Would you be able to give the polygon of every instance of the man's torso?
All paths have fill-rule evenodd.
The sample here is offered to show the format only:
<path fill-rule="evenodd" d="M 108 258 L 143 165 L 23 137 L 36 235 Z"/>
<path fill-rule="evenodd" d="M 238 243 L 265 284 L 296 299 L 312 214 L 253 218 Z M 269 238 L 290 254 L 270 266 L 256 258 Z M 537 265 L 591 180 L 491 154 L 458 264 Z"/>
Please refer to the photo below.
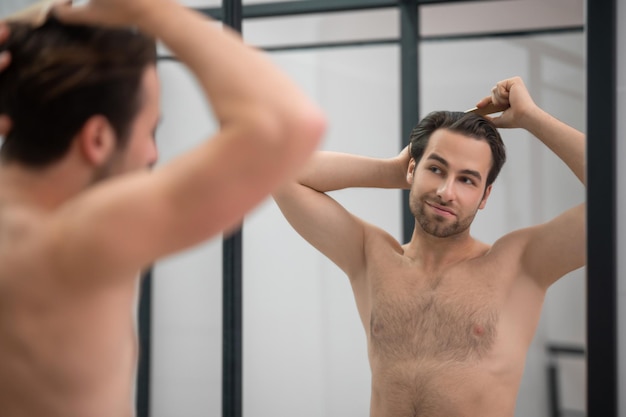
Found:
<path fill-rule="evenodd" d="M 9 208 L 0 206 L 0 355 L 3 359 L 0 368 L 0 408 L 7 417 L 42 415 L 53 417 L 130 416 L 132 412 L 131 388 L 137 353 L 132 309 L 136 294 L 136 283 L 132 278 L 94 284 L 88 276 L 78 278 L 59 275 L 46 247 L 48 241 L 39 233 L 45 226 L 47 214 L 22 208 Z"/>
<path fill-rule="evenodd" d="M 424 271 L 402 253 L 402 249 L 389 243 L 388 238 L 381 238 L 369 246 L 367 271 L 361 282 L 352 281 L 358 308 L 367 334 L 370 363 L 372 370 L 372 417 L 415 416 L 437 417 L 442 416 L 512 416 L 526 354 L 539 317 L 544 292 L 526 280 L 520 279 L 517 271 L 507 267 L 506 255 L 485 251 L 440 271 Z"/>

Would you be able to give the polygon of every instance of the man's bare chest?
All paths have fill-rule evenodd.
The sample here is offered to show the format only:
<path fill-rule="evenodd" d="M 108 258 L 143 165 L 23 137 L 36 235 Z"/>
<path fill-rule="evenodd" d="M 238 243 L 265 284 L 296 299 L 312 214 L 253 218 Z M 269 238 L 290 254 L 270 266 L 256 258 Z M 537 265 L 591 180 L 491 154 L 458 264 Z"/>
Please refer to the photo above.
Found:
<path fill-rule="evenodd" d="M 436 361 L 447 361 L 462 362 L 479 360 L 487 355 L 492 349 L 497 337 L 497 328 L 500 308 L 499 298 L 493 285 L 484 279 L 470 280 L 468 276 L 454 277 L 447 275 L 432 277 L 416 277 L 409 279 L 403 275 L 399 277 L 388 276 L 374 280 L 371 285 L 371 310 L 369 328 L 370 353 L 383 360 Z"/>

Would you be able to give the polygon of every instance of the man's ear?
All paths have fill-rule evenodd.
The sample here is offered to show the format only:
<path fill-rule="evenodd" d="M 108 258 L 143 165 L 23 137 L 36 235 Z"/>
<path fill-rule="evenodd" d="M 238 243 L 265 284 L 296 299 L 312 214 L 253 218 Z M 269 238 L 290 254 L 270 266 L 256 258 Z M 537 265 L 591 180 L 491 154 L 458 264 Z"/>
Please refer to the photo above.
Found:
<path fill-rule="evenodd" d="M 414 180 L 414 175 L 416 167 L 416 163 L 414 158 L 411 158 L 409 162 L 409 163 L 406 176 L 407 183 L 412 185 Z"/>
<path fill-rule="evenodd" d="M 492 184 L 490 184 L 490 185 L 486 187 L 482 200 L 478 208 L 482 210 L 485 206 L 488 198 L 492 189 Z"/>
<path fill-rule="evenodd" d="M 79 143 L 79 148 L 84 158 L 91 164 L 98 167 L 106 164 L 116 149 L 116 136 L 112 127 L 106 118 L 100 115 L 96 115 L 89 118 L 84 124 L 76 136 Z"/>

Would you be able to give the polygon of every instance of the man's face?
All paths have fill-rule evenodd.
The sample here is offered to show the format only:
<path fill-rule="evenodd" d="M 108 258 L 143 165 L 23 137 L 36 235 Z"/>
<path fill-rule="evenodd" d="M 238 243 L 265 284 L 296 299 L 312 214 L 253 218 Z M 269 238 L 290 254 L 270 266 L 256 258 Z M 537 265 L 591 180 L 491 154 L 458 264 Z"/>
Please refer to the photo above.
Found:
<path fill-rule="evenodd" d="M 412 160 L 409 166 L 409 181 L 412 176 L 410 207 L 418 225 L 428 234 L 438 237 L 448 237 L 458 235 L 468 230 L 478 210 L 483 208 L 491 189 L 491 185 L 485 189 L 486 179 L 491 166 L 491 150 L 486 140 L 479 140 L 443 129 L 439 129 L 433 133 L 418 165 Z"/>
<path fill-rule="evenodd" d="M 158 156 L 155 139 L 156 129 L 160 119 L 160 87 L 157 72 L 155 66 L 150 66 L 145 71 L 142 79 L 141 102 L 141 107 L 135 119 L 132 123 L 130 135 L 126 144 L 123 148 L 117 150 L 111 160 L 108 169 L 109 175 L 116 175 L 152 167 L 156 163 Z"/>

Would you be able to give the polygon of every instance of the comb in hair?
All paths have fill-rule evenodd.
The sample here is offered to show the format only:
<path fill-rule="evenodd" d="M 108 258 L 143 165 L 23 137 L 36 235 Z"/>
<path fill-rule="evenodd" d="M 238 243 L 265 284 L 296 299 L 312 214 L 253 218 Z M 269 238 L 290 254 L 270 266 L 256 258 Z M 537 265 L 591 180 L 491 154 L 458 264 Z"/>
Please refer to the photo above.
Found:
<path fill-rule="evenodd" d="M 497 106 L 492 103 L 490 103 L 486 105 L 487 106 L 481 108 L 475 107 L 465 111 L 465 113 L 473 113 L 482 116 L 490 115 L 491 114 L 501 112 L 507 109 L 508 107 L 509 106 L 502 107 L 504 106 Z"/>

